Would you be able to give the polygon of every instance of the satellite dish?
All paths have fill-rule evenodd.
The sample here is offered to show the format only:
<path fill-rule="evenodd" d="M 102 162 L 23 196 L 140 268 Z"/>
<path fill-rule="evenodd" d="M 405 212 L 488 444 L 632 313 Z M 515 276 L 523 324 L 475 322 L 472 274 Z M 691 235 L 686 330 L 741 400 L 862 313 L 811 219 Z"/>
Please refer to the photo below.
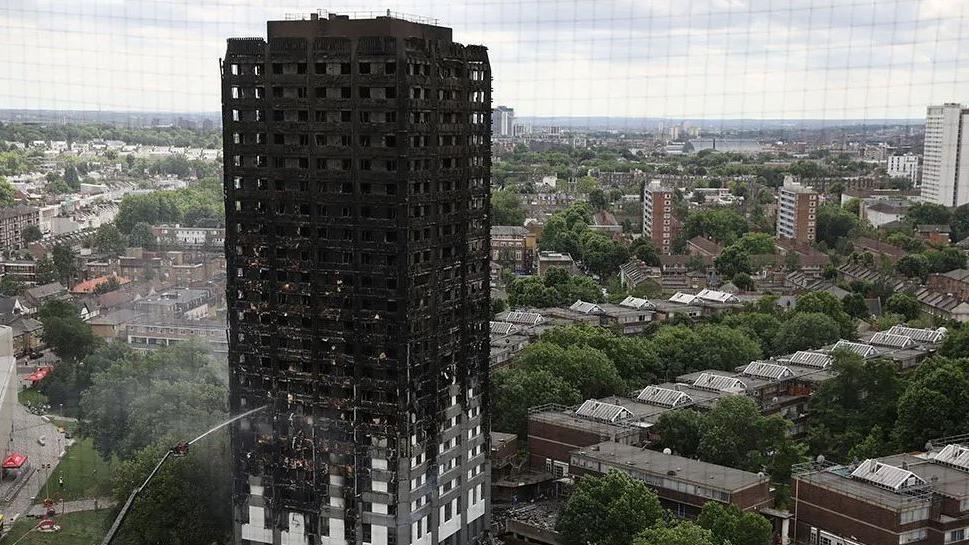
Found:
<path fill-rule="evenodd" d="M 667 455 L 671 455 L 672 454 L 672 450 L 669 448 L 664 448 L 663 451 L 663 453 Z"/>
<path fill-rule="evenodd" d="M 823 455 L 818 455 L 816 459 L 817 463 L 824 463 L 826 459 L 824 455 L 822 454 Z"/>

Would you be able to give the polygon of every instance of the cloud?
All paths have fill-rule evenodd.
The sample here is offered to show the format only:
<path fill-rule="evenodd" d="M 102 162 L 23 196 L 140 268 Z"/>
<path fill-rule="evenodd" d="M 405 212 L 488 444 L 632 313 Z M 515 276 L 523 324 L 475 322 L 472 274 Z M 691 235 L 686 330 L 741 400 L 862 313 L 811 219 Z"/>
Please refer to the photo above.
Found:
<path fill-rule="evenodd" d="M 650 0 L 391 0 L 386 6 L 394 11 L 427 15 L 454 29 L 455 40 L 488 45 L 494 68 L 494 102 L 513 106 L 522 115 L 581 115 L 706 117 L 710 118 L 761 117 L 921 117 L 927 104 L 969 99 L 969 0 Z M 288 13 L 315 11 L 315 2 L 256 0 L 8 0 L 0 15 L 0 101 L 4 107 L 186 111 L 217 111 L 220 102 L 218 62 L 228 36 L 264 36 L 266 19 L 281 19 Z M 352 0 L 338 11 L 366 11 L 372 3 Z"/>

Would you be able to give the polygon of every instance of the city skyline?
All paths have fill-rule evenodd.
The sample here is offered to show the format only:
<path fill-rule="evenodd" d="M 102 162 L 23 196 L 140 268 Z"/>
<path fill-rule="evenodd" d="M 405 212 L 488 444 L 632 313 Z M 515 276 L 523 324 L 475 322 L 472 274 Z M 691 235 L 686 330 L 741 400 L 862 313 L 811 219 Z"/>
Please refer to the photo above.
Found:
<path fill-rule="evenodd" d="M 535 2 L 481 4 L 410 1 L 375 6 L 353 1 L 333 11 L 390 10 L 431 16 L 467 37 L 466 43 L 487 43 L 495 68 L 494 103 L 514 107 L 518 116 L 569 116 L 782 119 L 916 119 L 924 116 L 926 105 L 968 100 L 959 91 L 967 87 L 969 36 L 960 31 L 969 12 L 969 1 L 899 1 L 886 6 L 856 3 L 841 6 L 805 1 L 779 7 L 766 2 L 739 3 L 695 2 L 683 7 L 671 2 L 639 6 L 632 2 L 578 2 L 540 6 Z M 0 97 L 6 107 L 33 109 L 217 112 L 218 96 L 210 92 L 223 36 L 257 34 L 263 21 L 314 11 L 319 6 L 303 2 L 277 6 L 258 1 L 221 2 L 215 7 L 187 3 L 110 2 L 85 0 L 67 6 L 39 0 L 18 0 L 0 12 L 0 23 L 6 30 L 0 43 L 8 53 L 0 63 L 5 90 Z"/>

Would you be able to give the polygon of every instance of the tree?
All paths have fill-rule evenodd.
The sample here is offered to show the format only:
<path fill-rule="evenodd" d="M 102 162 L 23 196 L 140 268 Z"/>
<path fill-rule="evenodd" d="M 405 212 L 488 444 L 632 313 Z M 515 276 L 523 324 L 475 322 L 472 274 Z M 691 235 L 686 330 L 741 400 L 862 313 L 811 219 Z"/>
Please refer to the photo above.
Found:
<path fill-rule="evenodd" d="M 716 406 L 708 413 L 700 440 L 697 453 L 702 460 L 712 463 L 751 470 L 758 470 L 768 462 L 772 452 L 785 440 L 790 440 L 785 436 L 791 423 L 777 414 L 767 417 L 762 415 L 758 406 L 752 399 L 746 396 L 726 396 L 718 400 Z"/>
<path fill-rule="evenodd" d="M 124 252 L 127 246 L 120 232 L 115 225 L 108 223 L 100 226 L 95 233 L 94 238 L 94 246 L 97 251 L 112 256 L 116 256 Z"/>
<path fill-rule="evenodd" d="M 589 194 L 596 190 L 600 190 L 600 185 L 594 176 L 583 176 L 576 181 L 576 190 L 582 194 Z"/>
<path fill-rule="evenodd" d="M 587 346 L 602 351 L 616 367 L 618 373 L 633 387 L 655 381 L 659 372 L 657 359 L 652 345 L 647 338 L 622 335 L 617 335 L 611 331 L 603 328 L 585 325 L 551 327 L 542 334 L 541 341 L 555 344 L 563 348 L 574 346 Z"/>
<path fill-rule="evenodd" d="M 533 307 L 537 308 L 566 305 L 574 302 L 579 299 L 589 302 L 601 302 L 603 297 L 600 287 L 590 278 L 583 276 L 575 276 L 561 268 L 551 268 L 543 276 L 521 277 L 513 279 L 507 287 L 509 304 L 512 308 Z"/>
<path fill-rule="evenodd" d="M 909 208 L 905 214 L 904 221 L 912 227 L 919 225 L 926 224 L 937 225 L 950 223 L 951 213 L 948 208 L 942 205 L 930 203 L 916 203 Z"/>
<path fill-rule="evenodd" d="M 519 367 L 527 369 L 545 369 L 574 387 L 581 393 L 583 399 L 596 398 L 619 393 L 625 386 L 614 363 L 601 351 L 585 345 L 576 345 L 563 347 L 547 342 L 537 342 L 526 347 L 516 358 L 516 362 Z"/>
<path fill-rule="evenodd" d="M 580 392 L 568 382 L 543 368 L 527 369 L 519 367 L 502 368 L 494 374 L 493 386 L 495 415 L 494 429 L 517 434 L 521 437 L 527 437 L 527 417 L 529 408 L 548 403 L 554 403 L 571 406 L 582 401 Z"/>
<path fill-rule="evenodd" d="M 222 421 L 228 411 L 227 393 L 224 381 L 226 370 L 224 359 L 218 361 L 212 358 L 210 347 L 198 342 L 184 341 L 175 346 L 143 354 L 120 350 L 112 355 L 96 352 L 91 358 L 103 357 L 108 365 L 92 376 L 92 384 L 83 392 L 80 405 L 84 418 L 80 429 L 82 433 L 93 438 L 98 451 L 105 459 L 116 454 L 122 457 L 130 457 L 140 450 L 153 444 L 159 436 L 170 433 L 180 437 L 188 437 Z"/>
<path fill-rule="evenodd" d="M 812 452 L 844 460 L 850 447 L 861 442 L 875 426 L 881 426 L 888 431 L 894 426 L 899 396 L 902 390 L 902 382 L 891 363 L 877 358 L 865 360 L 859 355 L 844 350 L 835 352 L 831 368 L 835 377 L 822 383 L 811 398 L 809 408 L 812 418 L 808 440 Z"/>
<path fill-rule="evenodd" d="M 714 265 L 717 272 L 724 277 L 732 277 L 739 273 L 749 274 L 752 272 L 750 256 L 747 252 L 735 245 L 731 245 L 724 249 L 722 253 L 714 259 Z"/>
<path fill-rule="evenodd" d="M 50 346 L 60 359 L 78 362 L 98 348 L 102 343 L 101 339 L 93 334 L 89 325 L 81 320 L 76 308 L 69 304 L 59 301 L 50 301 L 43 304 L 39 313 L 39 318 L 43 326 L 42 337 L 46 345 Z M 62 304 L 70 308 L 70 316 L 61 309 Z"/>
<path fill-rule="evenodd" d="M 746 219 L 736 211 L 724 208 L 704 210 L 690 214 L 686 219 L 683 226 L 684 237 L 688 239 L 698 236 L 703 236 L 725 244 L 730 244 L 745 233 L 748 229 Z"/>
<path fill-rule="evenodd" d="M 749 274 L 745 272 L 738 272 L 732 276 L 732 283 L 739 289 L 743 291 L 752 291 L 756 288 L 753 280 Z"/>
<path fill-rule="evenodd" d="M 579 479 L 572 494 L 562 510 L 556 523 L 556 530 L 560 532 L 566 545 L 628 545 L 634 537 L 661 520 L 663 509 L 656 495 L 644 482 L 634 479 L 619 471 L 612 470 L 604 476 L 587 476 Z"/>
<path fill-rule="evenodd" d="M 492 225 L 503 225 L 520 226 L 524 224 L 525 216 L 525 212 L 520 197 L 517 192 L 509 189 L 500 189 L 492 192 L 491 197 L 491 221 Z"/>
<path fill-rule="evenodd" d="M 712 368 L 728 370 L 762 357 L 759 343 L 747 335 L 741 330 L 718 324 L 704 324 L 693 328 L 682 326 L 665 326 L 660 328 L 652 338 L 659 363 L 664 366 L 665 378 L 669 380 L 685 372 Z"/>
<path fill-rule="evenodd" d="M 15 202 L 16 190 L 3 176 L 0 176 L 0 206 L 7 206 L 11 205 Z"/>
<path fill-rule="evenodd" d="M 771 523 L 764 517 L 756 513 L 741 511 L 735 504 L 725 504 L 712 501 L 704 504 L 696 521 L 699 526 L 711 531 L 717 544 L 771 545 L 773 529 Z"/>
<path fill-rule="evenodd" d="M 129 244 L 134 247 L 139 247 L 147 249 L 154 249 L 157 244 L 157 240 L 153 233 L 149 224 L 141 222 L 134 225 L 131 229 L 129 236 Z"/>
<path fill-rule="evenodd" d="M 842 305 L 846 313 L 853 318 L 867 318 L 871 313 L 863 295 L 859 293 L 849 293 L 842 301 Z"/>
<path fill-rule="evenodd" d="M 56 244 L 51 251 L 51 258 L 57 278 L 63 284 L 68 285 L 79 273 L 79 269 L 77 262 L 76 254 L 72 248 L 66 244 Z"/>
<path fill-rule="evenodd" d="M 836 246 L 840 240 L 850 237 L 852 232 L 858 225 L 858 217 L 845 210 L 833 203 L 827 203 L 818 207 L 817 216 L 817 237 L 818 241 L 823 242 L 832 248 Z"/>
<path fill-rule="evenodd" d="M 710 530 L 705 529 L 690 521 L 681 521 L 675 524 L 659 524 L 643 531 L 632 540 L 632 545 L 714 545 L 718 544 Z"/>
<path fill-rule="evenodd" d="M 628 260 L 628 251 L 626 247 L 604 235 L 595 231 L 587 230 L 580 238 L 580 252 L 583 262 L 589 270 L 603 277 L 616 273 L 620 266 Z"/>
<path fill-rule="evenodd" d="M 764 233 L 746 233 L 740 238 L 734 244 L 744 251 L 751 255 L 764 254 L 773 254 L 775 250 L 775 240 L 771 235 Z"/>
<path fill-rule="evenodd" d="M 969 236 L 969 205 L 961 205 L 952 210 L 950 221 L 951 235 L 953 241 L 960 241 Z"/>
<path fill-rule="evenodd" d="M 7 296 L 12 296 L 19 295 L 25 287 L 25 283 L 15 280 L 12 276 L 6 275 L 0 278 L 0 294 Z"/>
<path fill-rule="evenodd" d="M 685 409 L 673 411 L 666 411 L 661 414 L 652 430 L 659 436 L 658 447 L 671 449 L 674 454 L 685 457 L 696 457 L 700 441 L 706 421 L 706 415 L 692 409 Z"/>
<path fill-rule="evenodd" d="M 605 193 L 600 189 L 594 189 L 589 193 L 588 200 L 589 204 L 595 209 L 600 210 L 604 209 L 608 206 L 608 202 Z"/>
<path fill-rule="evenodd" d="M 899 292 L 892 295 L 888 299 L 885 305 L 885 311 L 900 314 L 907 320 L 913 320 L 919 317 L 920 311 L 920 305 L 917 299 L 912 295 L 908 293 L 903 293 Z"/>
<path fill-rule="evenodd" d="M 837 322 L 828 315 L 820 312 L 805 312 L 795 311 L 779 327 L 774 340 L 775 355 L 817 348 L 836 341 L 841 337 L 841 331 Z"/>
<path fill-rule="evenodd" d="M 660 266 L 660 261 L 659 254 L 649 238 L 643 236 L 634 240 L 630 247 L 630 253 L 637 259 L 649 266 Z"/>
<path fill-rule="evenodd" d="M 22 230 L 21 235 L 24 242 L 28 244 L 42 239 L 43 235 L 38 226 L 36 225 L 29 225 Z"/>
<path fill-rule="evenodd" d="M 46 257 L 36 262 L 36 282 L 40 285 L 51 283 L 57 281 L 58 277 L 58 273 L 53 261 L 48 257 Z"/>
<path fill-rule="evenodd" d="M 63 179 L 66 185 L 73 191 L 79 191 L 81 186 L 81 182 L 77 167 L 73 164 L 69 164 L 65 167 Z"/>
<path fill-rule="evenodd" d="M 919 254 L 909 254 L 898 260 L 895 267 L 897 272 L 909 278 L 927 278 L 929 271 L 929 263 L 925 255 Z"/>
<path fill-rule="evenodd" d="M 185 458 L 171 459 L 161 468 L 148 487 L 139 495 L 137 508 L 130 511 L 118 536 L 118 541 L 126 543 L 160 544 L 167 543 L 196 544 L 225 543 L 231 533 L 231 502 L 226 501 L 232 494 L 231 477 L 224 468 L 232 463 L 227 435 L 223 432 L 193 447 Z M 173 435 L 156 438 L 152 445 L 137 452 L 134 457 L 122 463 L 115 473 L 113 481 L 113 497 L 117 505 L 123 505 L 132 491 L 142 483 L 168 449 L 182 437 Z"/>
<path fill-rule="evenodd" d="M 965 267 L 966 261 L 965 255 L 959 250 L 955 248 L 945 248 L 941 250 L 927 250 L 922 254 L 925 256 L 929 272 L 936 273 L 944 273 L 956 269 Z"/>
<path fill-rule="evenodd" d="M 901 447 L 907 450 L 921 447 L 929 439 L 960 434 L 968 430 L 969 406 L 969 367 L 963 359 L 959 361 L 936 356 L 922 363 L 916 371 L 898 401 L 897 419 L 894 434 Z"/>
<path fill-rule="evenodd" d="M 724 317 L 722 324 L 742 331 L 749 337 L 758 341 L 763 355 L 772 355 L 778 353 L 774 347 L 776 337 L 781 326 L 781 321 L 773 312 L 776 306 L 772 300 L 770 304 L 770 312 L 755 311 L 730 314 Z"/>
<path fill-rule="evenodd" d="M 825 314 L 832 318 L 838 323 L 842 337 L 848 339 L 852 339 L 856 337 L 855 332 L 854 321 L 844 310 L 843 306 L 837 297 L 827 292 L 812 292 L 798 298 L 794 309 L 800 312 L 817 312 Z"/>

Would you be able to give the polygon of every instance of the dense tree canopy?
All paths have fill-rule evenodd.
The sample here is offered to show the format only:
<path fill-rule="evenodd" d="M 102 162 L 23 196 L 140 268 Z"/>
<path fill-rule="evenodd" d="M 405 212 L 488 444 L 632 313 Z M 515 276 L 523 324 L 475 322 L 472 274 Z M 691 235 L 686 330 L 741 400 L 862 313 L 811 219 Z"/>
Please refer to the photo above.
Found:
<path fill-rule="evenodd" d="M 573 275 L 561 268 L 551 268 L 543 276 L 521 277 L 513 279 L 508 286 L 509 304 L 512 308 L 529 307 L 537 308 L 555 306 L 569 305 L 580 299 L 589 302 L 601 302 L 603 298 L 601 290 L 595 281 L 588 277 Z"/>
<path fill-rule="evenodd" d="M 703 236 L 724 244 L 730 244 L 743 235 L 747 230 L 747 223 L 743 215 L 733 210 L 725 208 L 717 208 L 698 211 L 690 214 L 686 219 L 683 225 L 683 236 L 688 239 L 697 236 Z"/>
<path fill-rule="evenodd" d="M 520 195 L 515 191 L 508 189 L 500 189 L 492 192 L 491 197 L 491 225 L 502 225 L 519 226 L 523 225 L 525 218 L 525 212 Z"/>
<path fill-rule="evenodd" d="M 579 479 L 572 494 L 560 514 L 555 529 L 560 532 L 566 545 L 629 545 L 633 538 L 662 519 L 663 510 L 655 493 L 643 482 L 618 471 L 613 470 L 603 476 L 587 476 Z"/>

